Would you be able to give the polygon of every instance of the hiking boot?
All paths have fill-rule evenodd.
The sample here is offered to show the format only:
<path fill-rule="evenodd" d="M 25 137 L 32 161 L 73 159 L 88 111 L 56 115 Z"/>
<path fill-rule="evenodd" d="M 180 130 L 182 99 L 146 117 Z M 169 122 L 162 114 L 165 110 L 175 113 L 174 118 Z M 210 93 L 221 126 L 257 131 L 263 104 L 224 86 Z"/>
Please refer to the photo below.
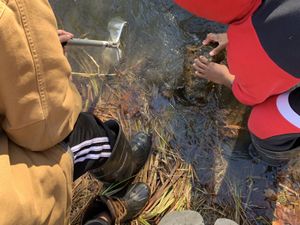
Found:
<path fill-rule="evenodd" d="M 102 182 L 111 183 L 116 183 L 125 182 L 129 180 L 135 176 L 142 168 L 145 164 L 150 155 L 152 142 L 152 137 L 149 135 L 142 132 L 139 133 L 134 136 L 130 145 L 124 134 L 120 125 L 117 121 L 111 120 L 104 123 L 115 135 L 116 136 L 111 155 L 103 165 L 98 168 L 92 170 L 89 172 Z"/>
<path fill-rule="evenodd" d="M 101 214 L 101 213 L 105 212 L 109 214 L 111 223 L 107 224 L 118 224 L 126 222 L 131 220 L 135 218 L 139 215 L 146 205 L 150 197 L 150 188 L 144 183 L 138 183 L 130 185 L 125 195 L 121 198 L 101 196 L 97 196 L 89 205 L 85 211 L 82 220 L 81 224 L 86 224 L 84 225 L 93 224 L 104 224 L 105 222 L 101 219 L 97 219 Z"/>

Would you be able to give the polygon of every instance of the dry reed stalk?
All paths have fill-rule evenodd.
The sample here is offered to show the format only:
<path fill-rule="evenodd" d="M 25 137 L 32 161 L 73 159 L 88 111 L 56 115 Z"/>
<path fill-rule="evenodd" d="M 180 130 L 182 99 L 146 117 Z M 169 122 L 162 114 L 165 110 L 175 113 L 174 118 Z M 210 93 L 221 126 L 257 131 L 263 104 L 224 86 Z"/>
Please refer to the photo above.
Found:
<path fill-rule="evenodd" d="M 86 174 L 75 182 L 73 185 L 73 194 L 72 203 L 71 220 L 71 224 L 74 225 L 79 225 L 79 222 L 82 215 L 82 212 L 86 207 L 88 203 L 95 195 L 100 193 L 102 188 L 102 184 L 96 180 L 92 178 L 89 174 Z"/>
<path fill-rule="evenodd" d="M 137 178 L 138 181 L 142 181 L 148 183 L 152 192 L 152 195 L 146 207 L 137 220 L 132 222 L 132 224 L 137 224 L 137 221 L 141 224 L 157 224 L 160 218 L 168 212 L 181 210 L 189 208 L 190 204 L 191 184 L 190 176 L 191 172 L 191 167 L 190 167 L 181 161 L 167 165 L 163 163 L 165 165 L 158 165 L 162 163 L 160 160 L 160 154 L 152 156 L 148 163 L 144 169 Z"/>

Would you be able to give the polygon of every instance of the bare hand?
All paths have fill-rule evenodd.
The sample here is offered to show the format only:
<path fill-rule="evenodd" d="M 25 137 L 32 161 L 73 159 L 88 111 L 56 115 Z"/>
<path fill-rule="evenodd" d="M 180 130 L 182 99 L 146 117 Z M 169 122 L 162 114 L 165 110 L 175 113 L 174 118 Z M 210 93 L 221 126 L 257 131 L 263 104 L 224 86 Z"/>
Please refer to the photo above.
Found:
<path fill-rule="evenodd" d="M 193 66 L 196 71 L 195 74 L 198 77 L 206 79 L 215 83 L 221 84 L 231 88 L 234 79 L 234 75 L 230 74 L 229 70 L 228 70 L 227 66 L 211 62 L 206 58 L 204 56 L 200 56 L 200 57 L 195 59 L 194 62 Z"/>
<path fill-rule="evenodd" d="M 67 42 L 75 36 L 71 33 L 64 30 L 58 30 L 57 33 L 58 31 L 58 35 L 61 43 L 63 43 Z"/>
<path fill-rule="evenodd" d="M 216 48 L 215 48 L 209 53 L 211 56 L 215 56 L 216 55 L 224 49 L 225 49 L 228 43 L 227 33 L 221 33 L 217 34 L 213 33 L 209 33 L 206 38 L 202 43 L 203 45 L 207 45 L 211 43 L 211 42 L 215 42 L 219 44 Z"/>

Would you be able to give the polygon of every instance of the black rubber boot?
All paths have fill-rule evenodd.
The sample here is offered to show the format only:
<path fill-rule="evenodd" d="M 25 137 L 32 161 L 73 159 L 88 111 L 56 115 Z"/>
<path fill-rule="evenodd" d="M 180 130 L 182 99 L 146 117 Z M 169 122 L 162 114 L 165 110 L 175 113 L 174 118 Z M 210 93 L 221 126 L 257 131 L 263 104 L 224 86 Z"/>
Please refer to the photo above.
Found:
<path fill-rule="evenodd" d="M 120 198 L 113 197 L 97 196 L 89 205 L 85 211 L 82 220 L 81 224 L 87 225 L 99 222 L 100 225 L 101 219 L 97 219 L 101 213 L 105 212 L 110 215 L 111 224 L 118 224 L 123 223 L 129 221 L 133 219 L 139 215 L 146 205 L 150 197 L 150 188 L 144 183 L 137 183 L 129 186 L 128 190 L 124 196 Z"/>
<path fill-rule="evenodd" d="M 129 180 L 140 171 L 145 164 L 150 155 L 152 142 L 151 140 L 151 136 L 141 132 L 135 135 L 132 140 L 132 144 L 129 144 L 121 128 L 120 124 L 117 121 L 111 120 L 104 123 L 109 130 L 113 132 L 116 136 L 115 141 L 110 158 L 100 167 L 92 170 L 89 172 L 102 182 L 111 183 L 118 183 L 125 182 Z"/>
<path fill-rule="evenodd" d="M 260 151 L 256 148 L 254 144 L 250 144 L 248 148 L 249 153 L 250 157 L 254 160 L 255 163 L 262 163 L 269 166 L 276 167 L 281 167 L 285 165 L 289 162 L 289 159 L 287 158 L 288 154 L 288 151 L 284 152 L 282 152 L 268 151 L 264 149 L 260 149 Z"/>
<path fill-rule="evenodd" d="M 111 224 L 103 220 L 99 219 L 95 219 L 93 220 L 88 221 L 83 225 L 111 225 Z"/>

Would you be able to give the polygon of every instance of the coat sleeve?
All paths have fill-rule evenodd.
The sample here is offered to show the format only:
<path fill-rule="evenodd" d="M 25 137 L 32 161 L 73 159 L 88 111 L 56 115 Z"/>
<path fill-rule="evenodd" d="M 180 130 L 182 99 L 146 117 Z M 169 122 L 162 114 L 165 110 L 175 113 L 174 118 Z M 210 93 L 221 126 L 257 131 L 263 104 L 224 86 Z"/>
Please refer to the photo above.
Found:
<path fill-rule="evenodd" d="M 6 4 L 0 1 L 0 41 L 1 45 L 0 56 L 0 102 L 1 126 L 11 140 L 17 144 L 30 150 L 37 151 L 45 150 L 61 142 L 72 130 L 81 109 L 81 98 L 76 89 L 69 78 L 71 70 L 67 60 L 65 57 L 57 35 L 57 27 L 55 18 L 52 10 L 47 0 L 11 0 Z"/>
<path fill-rule="evenodd" d="M 242 20 L 250 15 L 252 11 L 257 5 L 261 3 L 261 0 L 230 0 L 232 1 L 224 0 L 174 0 L 178 5 L 195 15 L 207 19 L 226 24 L 230 24 Z"/>

